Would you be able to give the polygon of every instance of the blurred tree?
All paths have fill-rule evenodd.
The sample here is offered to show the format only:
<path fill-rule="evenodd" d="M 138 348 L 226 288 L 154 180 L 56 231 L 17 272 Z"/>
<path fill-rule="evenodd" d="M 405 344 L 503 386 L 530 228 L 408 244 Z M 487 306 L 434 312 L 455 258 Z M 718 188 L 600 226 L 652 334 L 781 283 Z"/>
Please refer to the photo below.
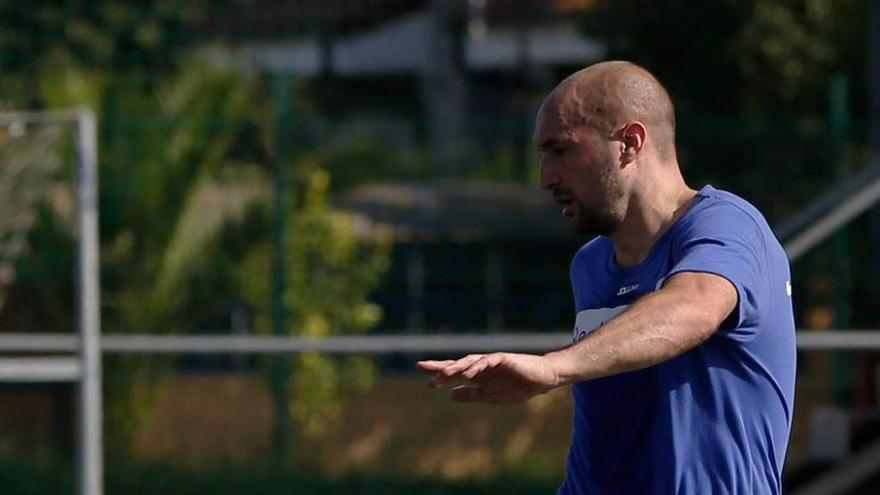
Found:
<path fill-rule="evenodd" d="M 368 301 L 369 294 L 378 284 L 390 261 L 391 232 L 370 225 L 364 220 L 332 210 L 326 202 L 330 176 L 313 162 L 300 163 L 294 178 L 300 184 L 301 196 L 298 207 L 291 213 L 285 242 L 290 254 L 286 261 L 288 283 L 284 295 L 284 302 L 289 314 L 287 331 L 300 335 L 317 338 L 330 335 L 363 333 L 381 319 L 381 309 Z M 338 415 L 346 398 L 369 388 L 373 382 L 374 372 L 372 362 L 364 357 L 334 358 L 310 352 L 293 358 L 293 380 L 290 384 L 288 412 L 295 421 L 301 439 L 315 439 L 325 432 L 328 422 Z M 236 270 L 236 278 L 255 314 L 255 328 L 262 333 L 271 333 L 270 280 L 265 275 L 271 264 L 271 247 L 267 238 L 250 250 Z M 267 369 L 267 380 L 272 380 Z"/>
<path fill-rule="evenodd" d="M 318 150 L 314 159 L 320 162 L 323 168 L 333 174 L 332 189 L 336 191 L 345 190 L 366 182 L 387 180 L 393 176 L 403 179 L 415 176 L 422 171 L 428 170 L 424 160 L 420 162 L 411 152 L 404 161 L 403 146 L 392 141 L 378 129 L 365 126 L 353 131 L 344 127 L 334 132 L 326 141 L 333 142 L 334 146 L 323 146 Z"/>
<path fill-rule="evenodd" d="M 861 84 L 863 69 L 865 0 L 714 0 L 702 2 L 684 2 L 680 0 L 602 0 L 586 13 L 584 26 L 588 33 L 608 43 L 610 58 L 626 58 L 649 67 L 665 83 L 682 111 L 739 115 L 753 113 L 772 115 L 776 112 L 784 112 L 790 116 L 825 113 L 828 83 L 832 74 L 839 72 L 850 75 L 852 80 Z"/>
<path fill-rule="evenodd" d="M 25 0 L 8 0 L 0 3 L 0 68 L 6 77 L 13 74 L 20 76 L 25 83 L 16 86 L 23 94 L 19 95 L 22 106 L 33 107 L 41 103 L 39 88 L 42 75 L 39 71 L 49 59 L 72 63 L 78 66 L 99 69 L 112 68 L 116 73 L 129 72 L 130 76 L 160 80 L 162 73 L 170 71 L 185 52 L 182 48 L 199 39 L 188 29 L 211 8 L 222 4 L 214 0 L 149 0 L 143 1 L 107 0 L 91 2 L 72 2 L 64 0 L 44 0 L 37 6 Z"/>
<path fill-rule="evenodd" d="M 100 198 L 102 254 L 103 327 L 109 333 L 170 333 L 190 331 L 206 318 L 215 315 L 228 299 L 223 283 L 204 283 L 205 278 L 214 282 L 236 259 L 215 245 L 219 235 L 230 225 L 242 222 L 248 212 L 268 200 L 268 180 L 256 154 L 245 158 L 238 155 L 243 127 L 258 125 L 266 108 L 255 95 L 259 88 L 236 74 L 200 63 L 196 54 L 190 64 L 156 82 L 152 90 L 124 75 L 55 62 L 41 71 L 41 98 L 47 107 L 66 107 L 86 103 L 97 109 L 102 122 L 100 169 Z M 130 356 L 108 359 L 105 386 L 107 399 L 106 430 L 110 450 L 127 451 L 138 424 L 149 412 L 151 384 L 167 369 L 168 359 Z M 54 287 L 60 287 L 66 281 L 58 280 Z"/>
<path fill-rule="evenodd" d="M 47 107 L 66 107 L 86 103 L 97 109 L 102 123 L 100 159 L 100 198 L 102 253 L 103 328 L 109 333 L 186 333 L 214 320 L 238 300 L 252 305 L 256 329 L 265 332 L 269 294 L 260 288 L 270 280 L 267 248 L 271 235 L 269 166 L 273 137 L 270 107 L 259 82 L 200 62 L 207 57 L 200 51 L 175 71 L 147 86 L 124 75 L 53 61 L 40 71 L 40 101 Z M 285 205 L 291 216 L 287 247 L 291 249 L 290 280 L 285 302 L 293 316 L 289 328 L 311 335 L 363 331 L 377 321 L 381 313 L 366 300 L 387 265 L 389 242 L 363 242 L 353 219 L 327 208 L 326 193 L 330 178 L 310 160 L 292 166 L 289 184 L 303 192 L 298 202 Z M 289 411 L 307 433 L 321 431 L 323 419 L 337 411 L 345 394 L 370 385 L 373 369 L 367 360 L 356 358 L 337 361 L 316 354 L 295 358 Z M 4 319 L 56 331 L 54 315 L 28 309 L 43 304 L 51 294 L 73 313 L 69 279 L 36 277 L 66 259 L 72 274 L 74 245 L 66 233 L 70 228 L 57 209 L 45 208 L 30 230 L 52 241 L 58 252 L 24 252 L 18 261 L 21 274 L 12 289 L 13 294 L 38 296 L 9 310 Z M 107 360 L 105 376 L 106 406 L 106 437 L 110 451 L 123 454 L 130 448 L 134 433 L 150 411 L 152 386 L 172 362 L 166 358 L 115 355 Z"/>
<path fill-rule="evenodd" d="M 40 222 L 39 218 L 47 213 L 43 205 L 48 202 L 55 205 L 55 210 L 63 213 L 68 221 L 63 223 L 71 223 L 73 198 L 69 182 L 64 177 L 63 157 L 69 143 L 69 136 L 60 125 L 39 126 L 30 130 L 25 124 L 14 124 L 0 131 L 0 163 L 5 164 L 0 170 L 0 197 L 6 198 L 7 206 L 0 213 L 0 312 L 2 312 L 8 291 L 16 278 L 16 262 L 20 255 L 28 250 L 29 236 L 35 223 Z M 72 228 L 59 231 L 59 237 L 69 239 Z M 62 314 L 57 322 L 72 321 L 72 314 Z"/>

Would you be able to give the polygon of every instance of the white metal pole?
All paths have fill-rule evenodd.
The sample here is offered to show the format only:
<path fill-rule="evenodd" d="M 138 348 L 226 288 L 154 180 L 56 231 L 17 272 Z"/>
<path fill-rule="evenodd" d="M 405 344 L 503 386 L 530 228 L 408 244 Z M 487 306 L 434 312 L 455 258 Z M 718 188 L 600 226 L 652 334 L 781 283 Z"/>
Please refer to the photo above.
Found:
<path fill-rule="evenodd" d="M 77 115 L 78 179 L 79 250 L 78 269 L 78 317 L 80 348 L 81 376 L 79 383 L 79 495 L 102 495 L 103 491 L 102 405 L 99 285 L 99 255 L 97 190 L 97 126 L 95 114 L 90 109 L 81 109 Z"/>
<path fill-rule="evenodd" d="M 880 197 L 880 178 L 878 178 L 836 206 L 830 211 L 818 219 L 803 232 L 785 244 L 784 248 L 791 262 L 793 262 L 812 248 L 826 239 L 841 227 L 876 203 Z"/>

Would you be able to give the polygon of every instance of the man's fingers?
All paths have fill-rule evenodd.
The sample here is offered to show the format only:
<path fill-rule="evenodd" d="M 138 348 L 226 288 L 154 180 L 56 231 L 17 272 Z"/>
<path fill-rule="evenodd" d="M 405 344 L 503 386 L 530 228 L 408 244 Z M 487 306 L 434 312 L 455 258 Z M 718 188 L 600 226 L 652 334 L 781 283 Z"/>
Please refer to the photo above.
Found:
<path fill-rule="evenodd" d="M 435 373 L 428 383 L 431 388 L 438 388 L 446 384 L 458 376 L 468 380 L 471 380 L 481 372 L 490 367 L 497 366 L 500 362 L 501 358 L 500 354 L 492 354 L 488 355 L 480 354 L 472 354 L 457 360 L 430 360 L 420 361 L 416 363 L 417 367 L 421 370 Z"/>
<path fill-rule="evenodd" d="M 458 402 L 471 402 L 484 401 L 486 400 L 484 392 L 481 387 L 474 385 L 462 385 L 452 388 L 450 394 L 453 401 Z"/>
<path fill-rule="evenodd" d="M 431 387 L 438 388 L 452 380 L 464 370 L 468 368 L 472 363 L 480 359 L 484 355 L 469 355 L 465 357 L 449 364 L 436 370 L 436 374 L 429 380 L 429 384 Z"/>
<path fill-rule="evenodd" d="M 489 365 L 488 361 L 487 359 L 483 359 L 473 364 L 461 373 L 461 375 L 464 379 L 471 380 L 478 374 L 486 369 Z"/>
<path fill-rule="evenodd" d="M 479 354 L 472 354 L 458 360 L 439 371 L 439 374 L 449 378 L 458 374 L 472 366 L 476 362 L 483 358 L 483 355 Z"/>
<path fill-rule="evenodd" d="M 499 365 L 501 361 L 501 354 L 490 354 L 483 357 L 472 364 L 465 370 L 461 374 L 462 377 L 468 380 L 472 380 L 481 372 L 489 368 L 493 368 Z"/>
<path fill-rule="evenodd" d="M 435 372 L 455 362 L 454 360 L 426 360 L 424 361 L 420 361 L 416 363 L 417 368 L 424 371 L 431 372 Z"/>

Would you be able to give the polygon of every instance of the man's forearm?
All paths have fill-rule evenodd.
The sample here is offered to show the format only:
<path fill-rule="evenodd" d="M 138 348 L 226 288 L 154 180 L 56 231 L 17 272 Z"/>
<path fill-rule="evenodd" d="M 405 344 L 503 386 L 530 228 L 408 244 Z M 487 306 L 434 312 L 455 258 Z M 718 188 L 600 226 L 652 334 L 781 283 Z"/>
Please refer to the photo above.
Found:
<path fill-rule="evenodd" d="M 718 310 L 698 307 L 699 303 L 682 291 L 663 290 L 644 296 L 627 310 L 578 342 L 566 348 L 545 354 L 558 376 L 560 385 L 641 369 L 666 361 L 702 343 L 716 330 L 724 315 L 719 318 Z"/>

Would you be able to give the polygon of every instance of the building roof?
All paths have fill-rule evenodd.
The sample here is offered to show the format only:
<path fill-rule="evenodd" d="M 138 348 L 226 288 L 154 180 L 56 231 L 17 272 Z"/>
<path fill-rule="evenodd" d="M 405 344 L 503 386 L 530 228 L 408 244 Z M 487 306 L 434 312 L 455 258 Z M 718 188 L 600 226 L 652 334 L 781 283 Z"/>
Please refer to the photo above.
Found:
<path fill-rule="evenodd" d="M 422 11 L 398 17 L 360 33 L 336 39 L 325 46 L 318 38 L 308 37 L 255 41 L 242 47 L 244 56 L 256 65 L 277 73 L 288 73 L 312 78 L 322 73 L 325 63 L 332 73 L 344 76 L 360 76 L 421 73 L 427 61 L 432 59 L 430 12 Z M 540 66 L 578 66 L 599 60 L 605 56 L 606 49 L 602 43 L 584 36 L 569 22 L 557 22 L 523 27 L 490 26 L 479 32 L 465 34 L 463 54 L 466 67 L 472 70 L 521 70 L 524 64 Z"/>
<path fill-rule="evenodd" d="M 366 217 L 370 224 L 393 228 L 395 240 L 404 240 L 472 242 L 514 239 L 571 239 L 572 234 L 558 207 L 548 194 L 535 185 L 488 182 L 464 182 L 444 180 L 413 183 L 376 183 L 355 188 L 343 196 L 336 204 L 338 208 Z"/>
<path fill-rule="evenodd" d="M 206 35 L 243 39 L 288 37 L 315 33 L 320 31 L 344 35 L 386 22 L 402 15 L 410 14 L 430 8 L 431 0 L 254 0 L 245 3 L 233 2 L 225 8 L 212 8 L 206 15 L 195 22 L 196 28 Z M 472 13 L 477 12 L 491 24 L 504 24 L 541 21 L 570 15 L 590 8 L 596 0 L 459 0 L 459 11 Z"/>

